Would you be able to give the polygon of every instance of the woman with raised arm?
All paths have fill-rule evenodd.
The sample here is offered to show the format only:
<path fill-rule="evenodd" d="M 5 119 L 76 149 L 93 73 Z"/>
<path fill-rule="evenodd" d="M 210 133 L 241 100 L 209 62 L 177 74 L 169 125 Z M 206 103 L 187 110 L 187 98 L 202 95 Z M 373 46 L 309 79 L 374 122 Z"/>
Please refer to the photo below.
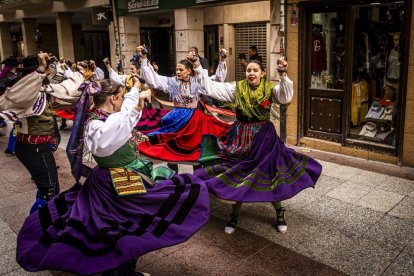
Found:
<path fill-rule="evenodd" d="M 290 102 L 293 96 L 293 84 L 286 74 L 287 63 L 282 59 L 278 59 L 278 70 L 281 80 L 279 84 L 275 85 L 263 79 L 264 69 L 260 61 L 254 60 L 248 62 L 246 70 L 246 79 L 233 83 L 225 83 L 213 82 L 203 74 L 198 59 L 193 63 L 197 78 L 207 95 L 222 101 L 232 102 L 236 113 L 237 119 L 228 131 L 226 138 L 221 140 L 211 135 L 203 136 L 201 154 L 199 162 L 204 166 L 195 172 L 196 176 L 206 181 L 210 193 L 222 199 L 235 202 L 232 209 L 231 219 L 225 228 L 225 232 L 229 234 L 233 233 L 237 227 L 240 210 L 242 202 L 271 202 L 276 210 L 276 223 L 278 231 L 283 232 L 287 231 L 287 224 L 284 217 L 284 210 L 281 205 L 281 201 L 292 197 L 303 189 L 314 186 L 321 173 L 321 165 L 313 159 L 286 147 L 284 143 L 278 136 L 274 126 L 270 121 L 270 109 L 272 101 L 282 104 L 286 104 Z"/>
<path fill-rule="evenodd" d="M 102 275 L 142 275 L 135 272 L 136 258 L 148 252 L 185 241 L 207 222 L 209 214 L 209 194 L 204 184 L 194 176 L 186 174 L 176 175 L 166 167 L 153 168 L 151 162 L 136 158 L 137 131 L 133 129 L 140 118 L 145 102 L 151 100 L 150 90 L 139 92 L 139 80 L 135 78 L 131 91 L 124 96 L 120 85 L 111 85 L 109 79 L 86 85 L 82 99 L 92 96 L 96 107 L 89 115 L 85 125 L 84 135 L 77 137 L 77 143 L 71 143 L 72 138 L 79 129 L 76 125 L 72 130 L 68 153 L 83 152 L 83 143 L 91 153 L 98 165 L 90 172 L 83 185 L 77 185 L 50 201 L 42 208 L 27 218 L 18 236 L 17 261 L 25 269 L 29 271 L 51 270 L 68 271 L 78 274 L 87 275 L 106 272 Z M 83 118 L 79 112 L 86 114 L 87 108 L 79 108 L 89 104 L 80 102 L 77 107 L 76 118 Z"/>
<path fill-rule="evenodd" d="M 160 127 L 160 122 L 163 117 L 170 111 L 166 109 L 154 108 L 151 103 L 146 103 L 144 109 L 142 110 L 142 114 L 141 118 L 136 127 L 137 130 L 144 134 L 154 131 L 158 130 Z M 132 62 L 130 66 L 130 74 L 128 75 L 123 74 L 121 75 L 117 74 L 112 68 L 108 58 L 104 58 L 104 62 L 109 73 L 109 77 L 112 83 L 119 84 L 126 88 L 128 92 L 132 88 L 133 82 L 134 77 L 139 75 L 140 66 L 138 62 Z M 141 78 L 141 87 L 146 88 L 143 80 Z"/>
<path fill-rule="evenodd" d="M 191 62 L 186 59 L 182 60 L 177 63 L 175 77 L 167 77 L 158 75 L 142 52 L 143 47 L 139 45 L 138 50 L 141 57 L 141 63 L 140 76 L 150 88 L 158 89 L 168 94 L 175 108 L 162 119 L 162 125 L 159 131 L 152 132 L 147 134 L 149 139 L 147 142 L 143 142 L 139 144 L 139 152 L 150 157 L 167 161 L 180 162 L 196 162 L 200 154 L 200 143 L 203 134 L 210 134 L 221 138 L 228 128 L 228 124 L 206 114 L 198 108 L 200 97 L 204 92 L 193 75 Z M 216 79 L 224 80 L 227 71 L 225 66 L 220 66 L 216 73 Z M 208 78 L 207 70 L 203 69 L 202 73 Z M 170 168 L 177 169 L 176 165 Z M 226 60 L 222 58 L 222 64 Z"/>

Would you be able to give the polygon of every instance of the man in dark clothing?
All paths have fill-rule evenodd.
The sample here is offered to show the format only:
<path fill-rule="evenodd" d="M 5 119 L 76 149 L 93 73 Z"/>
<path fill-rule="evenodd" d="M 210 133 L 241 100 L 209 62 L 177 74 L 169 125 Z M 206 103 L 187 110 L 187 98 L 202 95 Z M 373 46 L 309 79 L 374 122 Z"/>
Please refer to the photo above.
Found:
<path fill-rule="evenodd" d="M 200 61 L 200 64 L 202 68 L 207 70 L 209 75 L 211 75 L 210 73 L 208 61 L 207 59 L 200 56 L 197 47 L 194 46 L 189 49 L 190 53 L 192 50 L 198 57 Z M 218 103 L 212 98 L 208 96 L 204 95 L 201 96 L 206 104 L 211 106 L 213 105 L 217 105 Z"/>
<path fill-rule="evenodd" d="M 261 61 L 259 62 L 263 63 L 263 60 L 261 56 L 257 54 L 258 50 L 257 47 L 253 45 L 249 47 L 248 51 L 248 55 L 247 59 L 240 59 L 240 63 L 243 69 L 246 69 L 248 61 L 254 60 Z"/>
<path fill-rule="evenodd" d="M 197 56 L 199 57 L 200 63 L 203 69 L 206 69 L 209 73 L 210 76 L 210 71 L 208 61 L 207 59 L 200 56 L 198 50 L 198 48 L 194 46 L 190 48 L 189 51 L 194 51 Z"/>

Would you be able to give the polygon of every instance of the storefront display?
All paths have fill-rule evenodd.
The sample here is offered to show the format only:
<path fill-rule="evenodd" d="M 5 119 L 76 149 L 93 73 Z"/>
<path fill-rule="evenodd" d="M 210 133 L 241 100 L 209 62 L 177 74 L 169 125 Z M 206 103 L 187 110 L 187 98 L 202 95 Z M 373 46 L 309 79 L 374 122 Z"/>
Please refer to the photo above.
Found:
<path fill-rule="evenodd" d="M 362 116 L 366 113 L 364 120 L 351 120 L 350 129 L 350 138 L 371 141 L 386 145 L 395 146 L 397 133 L 395 130 L 397 126 L 395 118 L 399 106 L 401 69 L 401 50 L 400 43 L 404 17 L 404 2 L 394 2 L 392 3 L 378 3 L 369 7 L 365 6 L 355 6 L 354 29 L 354 44 L 352 72 L 353 80 L 353 86 L 362 82 L 367 83 L 367 94 L 357 90 L 352 89 L 352 99 L 357 98 L 357 101 L 352 100 L 351 111 L 352 116 L 355 109 L 360 110 Z M 367 131 L 375 126 L 375 131 Z M 363 107 L 368 104 L 369 110 Z"/>
<path fill-rule="evenodd" d="M 347 2 L 328 2 L 324 4 L 317 1 L 313 2 L 309 1 L 305 4 L 306 30 L 302 32 L 303 40 L 307 45 L 301 48 L 306 54 L 305 64 L 301 65 L 306 70 L 303 101 L 304 118 L 303 132 L 304 136 L 313 137 L 340 142 L 344 145 L 359 145 L 368 149 L 372 147 L 377 151 L 383 148 L 388 152 L 395 150 L 398 142 L 401 124 L 398 119 L 401 113 L 402 85 L 402 61 L 404 54 L 403 42 L 406 37 L 405 1 L 392 2 L 386 1 L 381 3 L 371 1 Z"/>

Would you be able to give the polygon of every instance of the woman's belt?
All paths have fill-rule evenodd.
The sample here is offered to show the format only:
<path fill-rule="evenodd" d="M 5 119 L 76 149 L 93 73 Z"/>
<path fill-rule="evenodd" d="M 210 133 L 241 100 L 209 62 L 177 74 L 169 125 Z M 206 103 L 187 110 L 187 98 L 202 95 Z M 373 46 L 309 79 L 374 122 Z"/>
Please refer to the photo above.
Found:
<path fill-rule="evenodd" d="M 16 139 L 18 141 L 25 144 L 41 144 L 45 143 L 54 144 L 55 142 L 55 137 L 53 134 L 49 135 L 34 135 L 28 134 L 18 133 Z"/>

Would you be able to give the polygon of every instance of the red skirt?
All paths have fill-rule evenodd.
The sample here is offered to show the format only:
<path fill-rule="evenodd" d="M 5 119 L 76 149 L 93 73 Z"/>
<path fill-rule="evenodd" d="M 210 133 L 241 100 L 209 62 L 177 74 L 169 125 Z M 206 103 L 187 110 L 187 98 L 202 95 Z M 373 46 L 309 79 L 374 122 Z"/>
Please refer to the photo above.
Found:
<path fill-rule="evenodd" d="M 55 110 L 55 114 L 60 117 L 66 119 L 71 120 L 73 121 L 75 113 L 75 110 L 73 109 L 62 109 L 58 110 Z"/>
<path fill-rule="evenodd" d="M 175 162 L 197 162 L 200 156 L 200 152 L 202 136 L 208 134 L 218 137 L 219 139 L 225 136 L 230 126 L 226 123 L 218 120 L 212 116 L 207 115 L 199 109 L 196 109 L 186 124 L 178 130 L 174 132 L 169 132 L 152 135 L 148 135 L 149 139 L 148 141 L 140 143 L 138 147 L 140 153 L 146 156 L 156 159 Z M 177 124 L 180 123 L 181 118 L 177 118 Z"/>

